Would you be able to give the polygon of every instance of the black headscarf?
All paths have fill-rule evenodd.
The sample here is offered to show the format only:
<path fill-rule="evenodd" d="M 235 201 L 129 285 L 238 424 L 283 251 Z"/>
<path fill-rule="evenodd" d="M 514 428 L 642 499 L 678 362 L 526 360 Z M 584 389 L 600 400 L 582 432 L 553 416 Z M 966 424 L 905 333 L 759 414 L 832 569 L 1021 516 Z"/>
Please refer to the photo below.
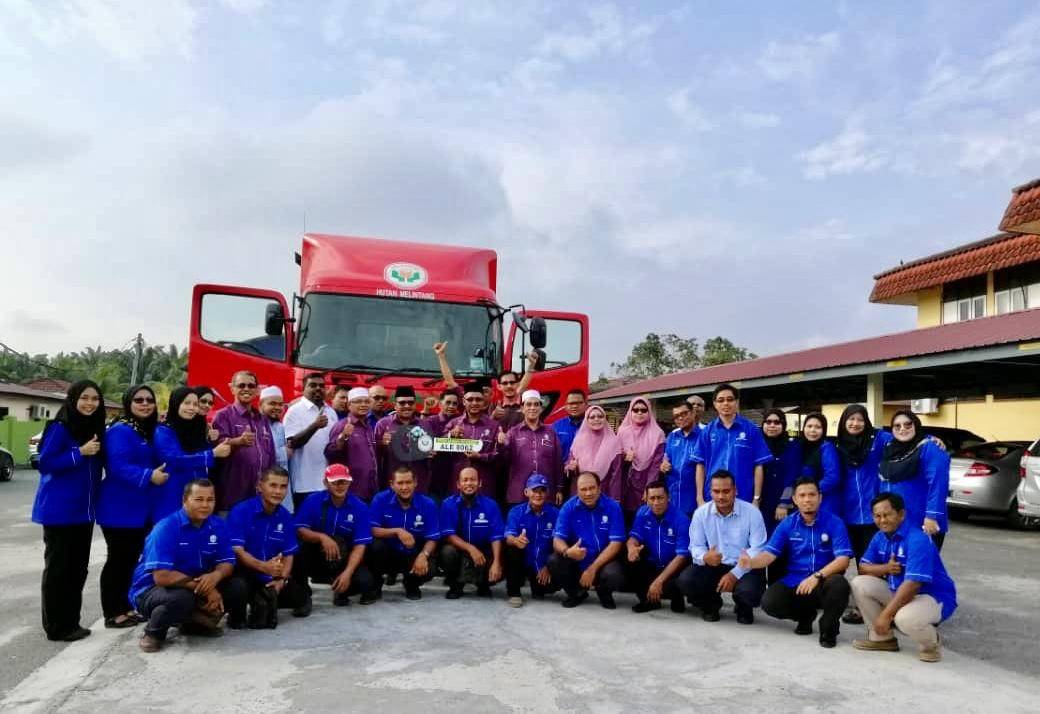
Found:
<path fill-rule="evenodd" d="M 827 418 L 821 413 L 815 412 L 809 414 L 802 420 L 803 430 L 801 434 L 798 438 L 801 446 L 802 460 L 803 465 L 818 467 L 820 463 L 820 448 L 825 442 L 827 431 Z M 822 425 L 822 433 L 820 439 L 816 441 L 809 441 L 804 435 L 804 428 L 806 423 L 813 419 L 818 420 Z"/>
<path fill-rule="evenodd" d="M 147 419 L 140 419 L 133 415 L 132 408 L 132 399 L 140 391 L 147 391 L 155 401 L 156 394 L 151 387 L 145 384 L 132 387 L 124 393 L 122 402 L 123 406 L 123 413 L 116 423 L 125 423 L 150 443 L 153 438 L 158 422 L 158 414 L 157 407 Z"/>
<path fill-rule="evenodd" d="M 839 420 L 836 447 L 846 465 L 858 467 L 864 463 L 873 443 L 875 430 L 865 407 L 859 404 L 851 404 L 844 409 Z M 853 414 L 860 414 L 864 422 L 864 429 L 860 434 L 854 435 L 850 434 L 845 426 L 847 421 Z"/>
<path fill-rule="evenodd" d="M 61 423 L 66 429 L 76 443 L 82 446 L 96 436 L 101 442 L 105 429 L 105 407 L 104 398 L 100 388 L 94 381 L 85 379 L 76 382 L 70 386 L 64 402 L 54 419 L 46 425 L 48 430 L 54 423 Z M 93 388 L 98 395 L 100 402 L 96 410 L 89 417 L 79 412 L 76 405 L 81 395 L 88 388 Z"/>
<path fill-rule="evenodd" d="M 766 411 L 763 417 L 763 422 L 770 416 L 774 415 L 778 417 L 782 424 L 782 431 L 778 436 L 772 437 L 766 435 L 763 424 L 763 436 L 770 451 L 775 458 L 780 458 L 789 444 L 789 438 L 787 432 L 787 421 L 785 412 L 781 409 L 773 408 Z"/>
<path fill-rule="evenodd" d="M 185 419 L 179 416 L 179 409 L 184 400 L 190 395 L 197 394 L 192 388 L 182 386 L 173 390 L 171 394 L 165 424 L 171 428 L 177 434 L 178 440 L 183 450 L 188 453 L 193 453 L 209 448 L 207 423 L 205 417 L 198 413 L 191 419 Z"/>
<path fill-rule="evenodd" d="M 908 418 L 913 422 L 915 429 L 914 437 L 905 442 L 894 438 L 885 446 L 883 457 L 880 467 L 880 476 L 886 480 L 896 482 L 904 481 L 913 478 L 917 475 L 920 451 L 918 447 L 928 438 L 923 431 L 923 426 L 918 416 L 907 410 L 899 410 L 892 416 L 891 425 L 901 416 Z M 893 436 L 896 434 L 893 428 Z"/>
<path fill-rule="evenodd" d="M 212 395 L 215 401 L 217 396 L 215 391 L 211 388 L 207 386 L 203 385 L 192 388 L 194 393 L 198 396 L 200 400 L 207 395 Z"/>

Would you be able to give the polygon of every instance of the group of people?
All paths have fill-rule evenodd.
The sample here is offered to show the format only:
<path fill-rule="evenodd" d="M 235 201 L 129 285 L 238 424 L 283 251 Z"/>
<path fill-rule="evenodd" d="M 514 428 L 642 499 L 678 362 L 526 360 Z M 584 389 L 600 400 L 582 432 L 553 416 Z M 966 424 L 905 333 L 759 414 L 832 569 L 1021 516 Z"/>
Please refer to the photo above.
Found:
<path fill-rule="evenodd" d="M 249 370 L 234 373 L 229 386 L 234 401 L 210 416 L 216 392 L 205 387 L 175 389 L 160 420 L 154 390 L 143 384 L 126 391 L 121 418 L 106 426 L 101 391 L 92 381 L 77 382 L 44 434 L 33 519 L 44 527 L 43 626 L 49 639 L 72 641 L 90 635 L 79 620 L 94 522 L 100 524 L 109 550 L 100 585 L 106 628 L 145 625 L 139 646 L 150 653 L 161 648 L 170 626 L 188 634 L 219 635 L 224 614 L 230 629 L 276 627 L 279 607 L 305 618 L 312 610 L 312 583 L 329 584 L 336 606 L 373 603 L 400 577 L 407 599 L 420 599 L 422 584 L 442 574 L 449 599 L 461 598 L 468 584 L 482 597 L 503 580 L 509 606 L 521 607 L 525 584 L 533 600 L 562 589 L 564 607 L 577 607 L 594 589 L 603 608 L 615 609 L 614 592 L 631 590 L 638 600 L 631 610 L 648 613 L 667 601 L 674 613 L 694 604 L 708 623 L 720 620 L 724 593 L 731 593 L 737 622 L 751 625 L 756 606 L 775 617 L 795 620 L 797 634 L 810 634 L 818 616 L 820 645 L 834 647 L 840 621 L 867 623 L 867 636 L 853 643 L 858 649 L 897 650 L 894 628 L 915 639 L 925 662 L 941 658 L 936 626 L 956 608 L 955 590 L 938 554 L 946 528 L 945 499 L 949 460 L 941 446 L 925 436 L 916 415 L 900 411 L 893 417 L 891 433 L 873 428 L 865 408 L 851 404 L 840 417 L 836 442 L 826 441 L 827 421 L 821 413 L 806 416 L 799 437 L 790 440 L 783 410 L 768 410 L 760 428 L 739 413 L 739 390 L 722 384 L 711 395 L 717 418 L 701 425 L 705 402 L 699 394 L 673 408 L 674 430 L 665 435 L 647 397 L 633 398 L 616 433 L 603 410 L 576 389 L 566 395 L 565 416 L 546 425 L 541 394 L 527 388 L 533 368 L 499 375 L 497 402 L 490 382 L 456 383 L 441 343 L 434 346 L 445 382 L 437 407 L 418 413 L 414 388 L 404 385 L 391 396 L 382 387 L 328 386 L 322 373 L 305 375 L 301 397 L 287 407 L 278 387 L 263 388 Z M 467 452 L 435 451 L 424 437 L 469 439 Z M 850 583 L 844 575 L 853 557 L 859 574 Z"/>

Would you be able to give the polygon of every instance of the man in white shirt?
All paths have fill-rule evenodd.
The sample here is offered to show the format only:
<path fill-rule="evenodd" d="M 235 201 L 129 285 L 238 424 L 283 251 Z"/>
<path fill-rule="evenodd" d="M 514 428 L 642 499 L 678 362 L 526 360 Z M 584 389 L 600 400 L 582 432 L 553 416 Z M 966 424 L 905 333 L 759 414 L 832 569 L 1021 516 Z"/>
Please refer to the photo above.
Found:
<path fill-rule="evenodd" d="M 289 464 L 293 494 L 293 503 L 296 508 L 312 493 L 325 490 L 323 479 L 327 463 L 324 453 L 324 449 L 329 440 L 329 433 L 337 420 L 336 412 L 324 402 L 325 386 L 324 375 L 320 373 L 310 373 L 304 378 L 303 397 L 295 402 L 287 411 L 283 423 L 288 445 L 292 451 Z"/>

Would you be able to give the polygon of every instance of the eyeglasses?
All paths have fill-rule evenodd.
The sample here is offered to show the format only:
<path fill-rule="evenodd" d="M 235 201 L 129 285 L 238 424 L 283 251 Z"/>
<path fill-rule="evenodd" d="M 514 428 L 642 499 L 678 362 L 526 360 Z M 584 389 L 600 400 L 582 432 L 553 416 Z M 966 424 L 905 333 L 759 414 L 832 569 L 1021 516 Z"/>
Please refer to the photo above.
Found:
<path fill-rule="evenodd" d="M 396 399 L 396 403 L 401 406 L 408 406 L 413 405 L 416 403 L 414 399 Z"/>
<path fill-rule="evenodd" d="M 714 400 L 715 403 L 727 403 L 734 402 L 737 400 L 731 396 L 729 397 L 716 397 Z"/>
<path fill-rule="evenodd" d="M 135 404 L 155 404 L 155 399 L 151 397 L 134 397 L 131 401 Z"/>
<path fill-rule="evenodd" d="M 213 401 L 212 399 L 202 399 L 204 400 L 199 400 L 200 405 L 205 406 L 212 406 L 214 402 Z"/>
<path fill-rule="evenodd" d="M 380 395 L 376 395 L 371 397 L 372 400 L 377 401 L 386 401 L 388 400 L 388 396 Z"/>
<path fill-rule="evenodd" d="M 782 425 L 781 421 L 777 419 L 766 419 L 763 423 L 767 425 Z"/>
<path fill-rule="evenodd" d="M 914 428 L 916 426 L 911 422 L 902 422 L 898 423 L 894 423 L 892 426 L 893 430 L 906 430 Z"/>
<path fill-rule="evenodd" d="M 634 413 L 648 413 L 648 409 L 646 408 L 633 408 L 631 411 Z"/>
<path fill-rule="evenodd" d="M 253 383 L 239 383 L 235 385 L 236 389 L 241 390 L 251 390 L 256 389 L 257 385 L 254 381 Z"/>
<path fill-rule="evenodd" d="M 518 384 L 518 381 L 514 380 L 510 380 L 512 381 L 503 381 L 499 382 L 500 386 L 510 386 Z"/>

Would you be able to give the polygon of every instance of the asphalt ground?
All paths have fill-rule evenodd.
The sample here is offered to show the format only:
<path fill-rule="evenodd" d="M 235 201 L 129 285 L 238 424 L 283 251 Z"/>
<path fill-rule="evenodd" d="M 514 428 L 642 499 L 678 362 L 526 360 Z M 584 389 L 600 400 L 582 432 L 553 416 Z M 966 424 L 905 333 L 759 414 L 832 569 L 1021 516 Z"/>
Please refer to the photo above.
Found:
<path fill-rule="evenodd" d="M 849 644 L 862 628 L 844 625 L 836 650 L 822 650 L 814 638 L 793 636 L 793 623 L 775 621 L 759 611 L 754 627 L 737 626 L 728 608 L 720 624 L 703 623 L 692 609 L 682 616 L 664 610 L 641 616 L 628 612 L 633 596 L 620 594 L 618 611 L 606 612 L 591 600 L 576 610 L 563 610 L 555 599 L 508 609 L 500 585 L 493 600 L 445 601 L 442 586 L 426 586 L 422 602 L 406 602 L 398 586 L 388 589 L 384 601 L 368 607 L 332 608 L 327 590 L 316 589 L 314 615 L 297 621 L 284 612 L 278 630 L 230 632 L 217 641 L 177 637 L 158 655 L 143 655 L 136 646 L 136 631 L 101 628 L 97 580 L 104 557 L 104 541 L 96 531 L 82 621 L 95 632 L 84 641 L 70 644 L 47 642 L 40 627 L 39 580 L 42 563 L 41 530 L 28 520 L 37 474 L 23 469 L 0 492 L 0 711 L 286 711 L 420 709 L 425 713 L 443 711 L 733 711 L 873 711 L 921 706 L 931 710 L 1033 712 L 1040 701 L 1040 533 L 1011 530 L 993 518 L 953 524 L 943 556 L 958 587 L 959 609 L 941 629 L 946 651 L 941 664 L 918 663 L 912 642 L 895 654 L 857 652 Z"/>

